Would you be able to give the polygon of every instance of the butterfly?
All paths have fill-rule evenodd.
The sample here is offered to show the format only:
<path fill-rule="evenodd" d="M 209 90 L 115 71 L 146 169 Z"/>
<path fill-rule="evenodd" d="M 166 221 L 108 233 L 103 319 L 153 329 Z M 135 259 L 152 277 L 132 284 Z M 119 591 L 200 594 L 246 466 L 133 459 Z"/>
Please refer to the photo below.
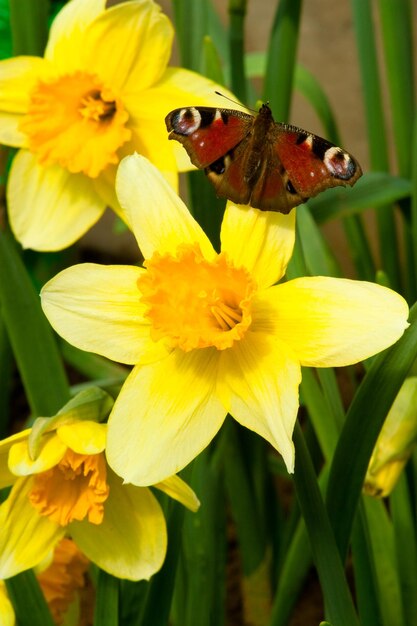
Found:
<path fill-rule="evenodd" d="M 164 118 L 170 138 L 182 143 L 194 165 L 198 168 L 203 169 L 214 187 L 218 196 L 227 198 L 238 204 L 247 204 L 262 210 L 289 213 L 291 209 L 330 187 L 353 185 L 362 174 L 361 166 L 352 155 L 324 139 L 297 127 L 274 121 L 270 107 L 264 103 L 256 116 L 238 110 L 204 107 L 190 107 L 175 109 Z"/>

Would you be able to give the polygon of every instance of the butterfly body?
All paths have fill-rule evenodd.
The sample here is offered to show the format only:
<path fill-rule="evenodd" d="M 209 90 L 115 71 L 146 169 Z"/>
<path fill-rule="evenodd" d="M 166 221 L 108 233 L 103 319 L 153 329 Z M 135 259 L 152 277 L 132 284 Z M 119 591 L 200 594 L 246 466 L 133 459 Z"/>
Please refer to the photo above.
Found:
<path fill-rule="evenodd" d="M 170 139 L 174 139 L 182 143 L 187 151 L 191 161 L 198 168 L 203 169 L 214 186 L 218 196 L 227 198 L 239 204 L 249 204 L 254 208 L 288 213 L 291 209 L 328 188 L 341 185 L 353 185 L 361 175 L 361 169 L 354 157 L 326 140 L 294 126 L 275 122 L 269 106 L 264 104 L 256 117 L 242 111 L 204 107 L 192 107 L 177 109 L 168 114 L 165 120 Z"/>

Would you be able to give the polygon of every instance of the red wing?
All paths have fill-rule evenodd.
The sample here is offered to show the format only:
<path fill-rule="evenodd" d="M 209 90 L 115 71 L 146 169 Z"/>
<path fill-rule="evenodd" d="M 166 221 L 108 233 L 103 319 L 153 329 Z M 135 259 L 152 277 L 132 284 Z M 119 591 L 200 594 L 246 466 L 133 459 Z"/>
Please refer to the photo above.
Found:
<path fill-rule="evenodd" d="M 205 168 L 224 156 L 239 144 L 251 130 L 255 118 L 251 115 L 235 110 L 201 107 L 191 107 L 173 110 L 165 118 L 167 129 L 170 133 L 169 139 L 175 139 L 183 144 L 193 164 L 199 168 Z"/>
<path fill-rule="evenodd" d="M 278 159 L 286 171 L 290 182 L 289 189 L 291 193 L 291 186 L 301 198 L 307 199 L 328 188 L 343 185 L 353 185 L 362 173 L 359 165 L 352 156 L 340 148 L 322 138 L 292 126 L 277 123 L 274 128 L 271 139 Z"/>
<path fill-rule="evenodd" d="M 256 172 L 256 176 L 252 180 L 245 175 L 251 169 L 249 165 L 251 154 L 250 145 L 252 136 L 248 135 L 238 146 L 227 155 L 205 169 L 208 177 L 215 187 L 217 195 L 228 199 L 239 204 L 249 204 L 253 207 L 262 209 L 287 213 L 297 204 L 301 203 L 302 199 L 297 196 L 297 202 L 292 198 L 288 198 L 288 193 L 286 189 L 286 177 L 278 158 L 274 152 L 272 145 L 266 144 L 265 149 Z"/>

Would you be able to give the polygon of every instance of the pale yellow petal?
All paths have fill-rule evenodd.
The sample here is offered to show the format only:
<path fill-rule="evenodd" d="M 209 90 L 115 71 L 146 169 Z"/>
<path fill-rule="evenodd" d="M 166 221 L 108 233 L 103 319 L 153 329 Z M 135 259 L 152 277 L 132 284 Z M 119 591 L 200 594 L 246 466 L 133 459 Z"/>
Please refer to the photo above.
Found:
<path fill-rule="evenodd" d="M 260 288 L 268 287 L 282 278 L 292 254 L 295 238 L 295 210 L 286 216 L 277 212 L 263 211 L 238 205 L 228 202 L 221 229 L 221 241 L 222 251 L 227 253 L 237 267 L 243 266 L 248 269 L 257 282 Z"/>
<path fill-rule="evenodd" d="M 153 485 L 155 487 L 164 492 L 171 497 L 177 500 L 192 511 L 197 511 L 200 505 L 200 503 L 194 491 L 178 476 L 174 475 L 160 482 Z"/>
<path fill-rule="evenodd" d="M 144 316 L 146 308 L 140 301 L 140 293 L 137 286 L 137 281 L 144 269 L 132 266 L 104 266 L 87 263 L 70 267 L 60 273 L 46 284 L 41 291 L 41 302 L 44 312 L 54 329 L 71 344 L 83 350 L 93 352 L 122 363 L 133 364 L 154 359 L 166 354 L 163 344 L 152 342 L 149 332 L 149 323 Z"/>
<path fill-rule="evenodd" d="M 90 421 L 81 421 L 61 426 L 57 428 L 57 434 L 60 440 L 68 447 L 78 454 L 94 455 L 104 451 L 106 442 L 106 425 Z"/>
<path fill-rule="evenodd" d="M 27 441 L 16 443 L 10 448 L 8 464 L 11 472 L 18 476 L 26 476 L 46 471 L 59 463 L 65 454 L 67 447 L 57 436 L 54 432 L 43 436 L 39 444 L 38 454 L 35 460 L 30 457 Z"/>
<path fill-rule="evenodd" d="M 54 546 L 65 533 L 65 528 L 60 527 L 45 516 L 40 516 L 30 503 L 28 496 L 31 488 L 32 478 L 27 479 L 19 479 L 13 487 L 7 499 L 0 505 L 0 578 L 2 579 L 10 577 L 35 566 L 43 560 Z"/>
<path fill-rule="evenodd" d="M 169 172 L 174 181 L 173 189 L 177 191 L 178 183 L 178 170 L 174 152 L 174 142 L 168 140 L 167 133 L 163 118 L 151 119 L 139 118 L 131 116 L 129 120 L 129 128 L 132 132 L 132 138 L 120 151 L 120 155 L 127 156 L 136 152 L 150 160 L 165 176 Z"/>
<path fill-rule="evenodd" d="M 24 248 L 30 248 L 43 251 L 59 250 L 69 246 L 82 236 L 100 217 L 105 209 L 105 205 L 94 189 L 91 179 L 80 174 L 71 174 L 57 165 L 45 167 L 39 165 L 34 155 L 22 149 L 14 158 L 9 177 L 7 192 L 10 222 L 13 232 Z"/>
<path fill-rule="evenodd" d="M 224 420 L 226 411 L 215 396 L 214 392 L 218 371 L 218 351 L 210 348 L 187 353 L 177 350 L 160 362 L 145 366 L 135 367 L 122 388 L 109 419 L 108 429 L 107 456 L 110 466 L 127 482 L 139 485 L 152 485 L 172 476 L 200 453 L 214 437 Z"/>
<path fill-rule="evenodd" d="M 282 341 L 265 333 L 254 333 L 249 331 L 241 342 L 237 342 L 232 350 L 226 350 L 222 353 L 219 377 L 219 388 L 232 416 L 242 425 L 254 431 L 267 440 L 282 456 L 289 472 L 294 471 L 294 447 L 292 441 L 292 435 L 298 409 L 298 388 L 301 381 L 301 370 L 294 355 Z"/>
<path fill-rule="evenodd" d="M 45 52 L 45 58 L 53 62 L 57 69 L 69 72 L 73 69 L 79 68 L 82 51 L 81 43 L 85 31 L 88 24 L 92 22 L 97 16 L 105 10 L 106 0 L 70 0 L 59 12 L 56 16 L 51 26 L 47 46 Z"/>
<path fill-rule="evenodd" d="M 19 125 L 24 115 L 27 111 L 31 91 L 38 79 L 45 76 L 49 69 L 49 65 L 44 59 L 37 57 L 25 57 L 21 56 L 1 61 L 0 66 L 0 143 L 15 147 L 23 147 L 26 143 L 26 135 L 19 129 Z"/>
<path fill-rule="evenodd" d="M 8 462 L 10 449 L 15 443 L 26 442 L 31 429 L 26 429 L 0 441 L 0 489 L 11 485 L 16 481 L 16 476 L 9 471 Z"/>
<path fill-rule="evenodd" d="M 50 65 L 42 57 L 20 56 L 0 61 L 0 113 L 10 113 L 24 115 L 27 111 L 31 92 L 36 83 L 40 78 L 44 78 L 51 70 Z"/>
<path fill-rule="evenodd" d="M 266 306 L 269 312 L 269 322 L 272 332 L 276 332 L 292 349 L 302 365 L 322 367 L 341 366 L 355 363 L 371 356 L 390 346 L 399 339 L 407 327 L 408 307 L 404 299 L 393 291 L 370 282 L 324 277 L 298 278 L 265 291 L 259 301 L 260 307 Z"/>
<path fill-rule="evenodd" d="M 125 94 L 129 97 L 127 101 L 138 118 L 153 119 L 162 118 L 162 121 L 172 109 L 190 106 L 203 106 L 235 109 L 247 112 L 247 108 L 240 104 L 232 93 L 222 86 L 195 72 L 181 68 L 169 67 L 165 72 L 160 81 L 153 87 L 143 92 L 140 99 L 130 104 L 130 94 Z M 232 98 L 233 102 L 229 101 L 215 92 L 220 91 L 224 96 Z"/>
<path fill-rule="evenodd" d="M 119 578 L 131 580 L 149 579 L 162 566 L 166 552 L 167 540 L 165 520 L 159 504 L 149 489 L 124 484 L 109 470 L 108 477 L 110 492 L 104 506 L 104 519 L 100 525 L 94 525 L 86 521 L 70 523 L 69 531 L 78 546 L 87 557 L 105 571 Z"/>
<path fill-rule="evenodd" d="M 15 626 L 15 615 L 13 607 L 9 599 L 5 583 L 2 581 L 0 581 L 0 618 L 2 626 Z"/>
<path fill-rule="evenodd" d="M 125 214 L 125 220 L 133 231 L 143 254 L 145 258 L 150 258 L 154 252 L 175 254 L 179 244 L 199 244 L 204 257 L 211 259 L 216 255 L 207 236 L 191 215 L 185 205 L 162 175 L 147 159 L 136 154 L 121 160 L 116 180 L 116 189 L 120 204 Z"/>
<path fill-rule="evenodd" d="M 87 70 L 92 69 L 114 89 L 121 90 L 122 100 L 124 88 L 130 92 L 133 87 L 137 92 L 156 83 L 162 76 L 169 60 L 174 32 L 168 17 L 162 13 L 160 7 L 155 3 L 148 0 L 134 0 L 111 7 L 86 27 L 82 57 L 83 68 Z"/>

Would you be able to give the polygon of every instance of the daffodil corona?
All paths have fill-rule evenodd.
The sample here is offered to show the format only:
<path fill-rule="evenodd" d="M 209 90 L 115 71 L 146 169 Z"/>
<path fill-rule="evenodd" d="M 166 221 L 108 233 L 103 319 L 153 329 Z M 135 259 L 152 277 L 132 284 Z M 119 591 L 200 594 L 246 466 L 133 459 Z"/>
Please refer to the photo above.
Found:
<path fill-rule="evenodd" d="M 153 0 L 134 0 L 119 3 L 107 9 L 105 0 L 70 0 L 53 21 L 44 58 L 26 56 L 0 61 L 0 142 L 21 149 L 14 159 L 9 178 L 7 194 L 11 227 L 23 246 L 40 250 L 57 250 L 72 244 L 96 222 L 108 206 L 119 212 L 114 186 L 116 169 L 121 157 L 136 150 L 150 159 L 175 186 L 179 167 L 190 167 L 176 146 L 167 139 L 164 119 L 168 110 L 189 100 L 196 104 L 217 105 L 219 101 L 214 83 L 188 70 L 167 67 L 174 33 L 170 22 Z"/>
<path fill-rule="evenodd" d="M 293 249 L 295 212 L 285 215 L 227 204 L 221 231 L 221 253 L 216 253 L 203 231 L 159 172 L 145 158 L 135 155 L 122 160 L 116 182 L 119 200 L 144 256 L 144 267 L 84 265 L 70 267 L 51 280 L 42 291 L 42 307 L 55 330 L 76 346 L 134 366 L 119 395 L 109 419 L 107 454 L 110 466 L 128 482 L 139 485 L 153 484 L 183 467 L 209 443 L 220 428 L 228 412 L 243 425 L 260 434 L 281 453 L 290 473 L 294 468 L 293 428 L 297 413 L 301 366 L 329 367 L 355 363 L 393 344 L 407 328 L 408 307 L 401 295 L 372 283 L 324 277 L 306 277 L 276 284 L 283 277 Z"/>
<path fill-rule="evenodd" d="M 108 467 L 105 455 L 105 446 L 107 425 L 86 419 L 77 419 L 73 402 L 78 402 L 78 409 L 85 414 L 87 403 L 82 396 L 79 401 L 74 398 L 58 416 L 49 419 L 39 418 L 34 427 L 0 442 L 0 487 L 13 485 L 9 496 L 0 506 L 0 579 L 7 578 L 44 561 L 58 542 L 66 535 L 70 535 L 80 550 L 101 568 L 118 577 L 134 580 L 147 579 L 161 567 L 165 556 L 167 539 L 164 515 L 157 500 L 148 488 L 123 485 L 119 477 Z M 198 501 L 191 489 L 175 475 L 155 485 L 193 510 L 198 507 Z M 98 407 L 106 400 L 104 392 L 97 390 L 95 400 L 88 399 L 90 411 L 99 411 Z"/>

